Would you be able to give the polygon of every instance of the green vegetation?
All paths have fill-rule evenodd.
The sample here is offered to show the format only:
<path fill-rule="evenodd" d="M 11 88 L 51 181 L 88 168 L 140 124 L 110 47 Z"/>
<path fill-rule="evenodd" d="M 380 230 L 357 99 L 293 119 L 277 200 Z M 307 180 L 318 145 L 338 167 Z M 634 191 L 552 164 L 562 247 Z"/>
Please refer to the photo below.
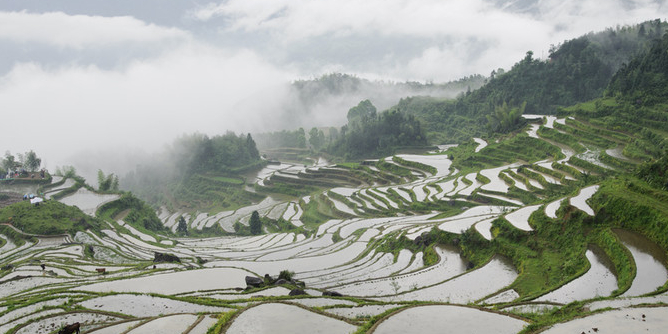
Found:
<path fill-rule="evenodd" d="M 41 164 L 41 157 L 40 159 L 32 149 L 24 154 L 17 154 L 17 158 L 8 151 L 6 152 L 4 157 L 1 162 L 2 168 L 5 173 L 11 171 L 18 172 L 22 170 L 29 172 L 35 172 L 40 168 Z"/>
<path fill-rule="evenodd" d="M 188 234 L 188 227 L 186 221 L 183 216 L 179 216 L 177 220 L 177 226 L 176 230 L 177 234 L 186 235 Z"/>
<path fill-rule="evenodd" d="M 507 133 L 517 129 L 526 124 L 526 120 L 521 117 L 526 108 L 526 102 L 522 103 L 519 108 L 512 108 L 504 101 L 502 105 L 496 106 L 493 112 L 487 116 L 488 124 L 491 131 L 499 133 Z"/>
<path fill-rule="evenodd" d="M 301 220 L 308 228 L 314 228 L 330 219 L 333 219 L 337 217 L 331 212 L 331 208 L 320 199 L 320 195 L 312 196 L 308 204 L 302 204 L 300 203 L 304 211 L 302 215 Z"/>
<path fill-rule="evenodd" d="M 240 179 L 212 177 L 205 175 L 193 174 L 176 183 L 172 183 L 164 190 L 166 194 L 169 194 L 169 203 L 171 207 L 175 209 L 208 211 L 213 213 L 225 210 L 232 210 L 247 205 L 264 198 L 264 196 L 244 190 L 244 185 L 238 181 Z"/>
<path fill-rule="evenodd" d="M 206 334 L 215 334 L 222 333 L 224 328 L 228 325 L 229 325 L 230 321 L 239 313 L 239 310 L 231 310 L 233 311 L 226 312 L 219 315 L 217 323 L 213 326 L 207 330 Z"/>
<path fill-rule="evenodd" d="M 562 157 L 561 152 L 559 148 L 542 140 L 530 137 L 525 133 L 517 133 L 506 139 L 502 140 L 498 143 L 491 143 L 477 154 L 474 150 L 477 145 L 472 139 L 457 147 L 451 148 L 447 151 L 453 158 L 453 166 L 462 170 L 481 169 L 501 166 L 505 164 L 518 161 L 533 162 L 550 158 L 556 159 Z"/>
<path fill-rule="evenodd" d="M 606 95 L 621 94 L 625 99 L 640 104 L 654 104 L 660 102 L 665 102 L 668 97 L 668 91 L 666 88 L 668 85 L 668 56 L 665 51 L 668 47 L 668 35 L 664 35 L 663 38 L 655 41 L 649 51 L 642 56 L 634 59 L 627 65 L 622 67 L 613 77 Z"/>
<path fill-rule="evenodd" d="M 617 236 L 608 228 L 594 230 L 589 236 L 589 240 L 594 243 L 603 250 L 608 258 L 612 261 L 617 279 L 618 283 L 618 288 L 611 294 L 616 296 L 624 292 L 629 289 L 635 277 L 636 269 L 635 263 L 629 250 L 621 244 Z"/>
<path fill-rule="evenodd" d="M 346 160 L 371 156 L 391 155 L 396 148 L 407 146 L 423 146 L 427 144 L 426 137 L 421 127 L 420 122 L 410 115 L 406 115 L 396 110 L 390 110 L 380 113 L 376 113 L 376 108 L 367 99 L 348 111 L 348 124 L 340 129 L 341 136 L 338 140 L 329 145 L 326 151 L 332 154 L 342 157 Z"/>
<path fill-rule="evenodd" d="M 154 209 L 144 202 L 130 193 L 124 193 L 120 199 L 105 204 L 98 209 L 97 215 L 113 221 L 121 213 L 125 214 L 124 221 L 129 224 L 140 230 L 165 233 L 169 233 L 169 229 L 165 227 L 157 216 Z"/>
<path fill-rule="evenodd" d="M 242 175 L 245 171 L 259 169 L 267 163 L 261 159 L 254 140 L 250 134 L 238 136 L 230 131 L 226 135 L 209 137 L 205 135 L 195 134 L 178 138 L 164 154 L 155 160 L 154 164 L 141 166 L 122 179 L 122 187 L 131 191 L 155 206 L 165 206 L 172 210 L 190 211 L 195 210 L 214 212 L 238 208 L 265 197 L 244 190 L 244 179 Z"/>
<path fill-rule="evenodd" d="M 586 35 L 552 47 L 546 61 L 535 59 L 531 50 L 507 72 L 501 69 L 492 72 L 487 82 L 479 89 L 462 94 L 455 100 L 446 100 L 427 97 L 410 97 L 401 100 L 398 105 L 390 109 L 414 116 L 420 120 L 431 143 L 460 143 L 472 137 L 485 135 L 494 130 L 509 129 L 521 126 L 521 119 L 496 115 L 501 111 L 502 115 L 510 116 L 509 111 L 517 108 L 531 114 L 552 114 L 558 111 L 560 106 L 568 106 L 600 97 L 616 71 L 640 52 L 647 49 L 665 28 L 666 24 L 657 20 L 647 22 L 634 26 L 627 26 Z M 656 87 L 663 87 L 661 79 L 652 78 L 651 83 Z M 641 30 L 653 32 L 640 34 Z"/>
<path fill-rule="evenodd" d="M 32 242 L 36 242 L 36 238 L 22 233 L 18 232 L 9 226 L 5 225 L 0 225 L 0 234 L 1 234 L 9 238 L 12 242 L 18 246 L 24 245 L 26 241 Z"/>
<path fill-rule="evenodd" d="M 318 128 L 313 127 L 309 132 L 309 143 L 314 150 L 318 150 L 324 146 L 325 142 L 325 136 L 323 131 L 318 129 Z"/>
<path fill-rule="evenodd" d="M 282 270 L 279 274 L 278 279 L 283 279 L 289 281 L 291 281 L 292 280 L 295 273 L 291 271 L 287 270 Z"/>
<path fill-rule="evenodd" d="M 664 154 L 659 160 L 644 163 L 638 167 L 637 172 L 637 176 L 646 182 L 654 188 L 660 189 L 668 192 L 668 153 Z"/>
<path fill-rule="evenodd" d="M 99 231 L 102 226 L 100 220 L 88 216 L 76 207 L 69 206 L 53 200 L 50 200 L 34 205 L 27 201 L 23 201 L 0 209 L 0 222 L 9 223 L 18 229 L 25 233 L 32 234 L 44 235 L 69 234 L 73 235 L 79 231 L 84 231 L 90 229 Z"/>
<path fill-rule="evenodd" d="M 250 134 L 238 136 L 229 131 L 226 135 L 210 137 L 203 135 L 198 135 L 184 136 L 178 139 L 174 145 L 173 151 L 177 156 L 177 166 L 182 168 L 185 173 L 232 173 L 244 170 L 250 166 L 254 166 L 258 164 L 260 157 L 254 141 Z"/>
<path fill-rule="evenodd" d="M 277 132 L 254 134 L 258 147 L 263 149 L 280 148 L 284 148 L 288 147 L 293 148 L 306 148 L 306 134 L 303 128 L 299 128 L 298 130 L 290 131 L 285 130 Z"/>
<path fill-rule="evenodd" d="M 108 175 L 105 175 L 102 170 L 98 170 L 98 189 L 100 192 L 119 191 L 119 180 L 117 176 L 112 173 Z"/>
<path fill-rule="evenodd" d="M 257 211 L 253 211 L 250 218 L 249 225 L 250 229 L 250 233 L 254 235 L 257 235 L 262 233 L 262 223 L 260 219 L 259 215 Z"/>
<path fill-rule="evenodd" d="M 406 166 L 428 172 L 428 173 L 435 174 L 437 173 L 437 169 L 435 167 L 418 162 L 414 161 L 406 160 L 402 158 L 397 156 L 393 156 L 391 160 L 401 165 Z"/>

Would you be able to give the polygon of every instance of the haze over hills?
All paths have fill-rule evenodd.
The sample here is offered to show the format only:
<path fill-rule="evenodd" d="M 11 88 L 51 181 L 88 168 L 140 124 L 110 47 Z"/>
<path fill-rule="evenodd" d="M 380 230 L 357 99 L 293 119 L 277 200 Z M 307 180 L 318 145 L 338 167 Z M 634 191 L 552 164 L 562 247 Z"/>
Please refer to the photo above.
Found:
<path fill-rule="evenodd" d="M 333 126 L 340 127 L 346 123 L 346 111 L 360 101 L 368 99 L 382 111 L 398 103 L 399 99 L 409 96 L 430 96 L 440 98 L 452 98 L 469 90 L 475 90 L 484 84 L 487 78 L 477 74 L 454 81 L 439 84 L 415 82 L 395 82 L 373 81 L 347 74 L 337 73 L 331 73 L 315 79 L 294 81 L 284 93 L 275 95 L 263 92 L 242 102 L 234 107 L 243 110 L 265 110 L 258 113 L 265 114 L 272 114 L 271 122 L 264 127 L 265 131 L 293 130 L 299 127 L 309 128 L 314 127 L 328 127 Z"/>
<path fill-rule="evenodd" d="M 284 101 L 272 93 L 289 93 L 289 82 L 319 77 L 328 73 L 345 73 L 372 81 L 444 83 L 477 73 L 487 76 L 499 68 L 508 69 L 531 49 L 536 59 L 547 59 L 550 45 L 607 27 L 624 26 L 667 15 L 660 1 L 516 1 L 508 2 L 481 0 L 444 3 L 430 0 L 417 6 L 405 1 L 392 1 L 373 11 L 351 2 L 343 11 L 339 2 L 327 0 L 317 5 L 308 5 L 303 2 L 263 4 L 261 0 L 201 4 L 148 0 L 139 5 L 132 1 L 116 1 L 113 6 L 83 0 L 42 2 L 30 0 L 18 3 L 8 2 L 0 5 L 2 20 L 7 27 L 0 36 L 0 43 L 5 51 L 0 59 L 0 72 L 4 83 L 0 92 L 0 104 L 10 112 L 3 116 L 6 122 L 20 123 L 26 113 L 41 121 L 32 125 L 29 136 L 21 128 L 8 128 L 1 134 L 0 141 L 7 146 L 3 151 L 25 152 L 31 149 L 41 152 L 47 169 L 77 163 L 82 173 L 86 155 L 95 157 L 103 169 L 120 174 L 136 166 L 118 166 L 118 161 L 132 161 L 135 157 L 103 161 L 105 155 L 117 155 L 119 151 L 136 152 L 137 157 L 156 151 L 179 135 L 200 132 L 211 136 L 230 131 L 254 133 L 279 130 L 285 118 L 280 112 L 276 118 L 271 107 L 243 109 L 235 107 L 244 100 Z M 302 127 L 343 125 L 346 111 L 364 98 L 359 98 L 342 107 L 338 124 L 298 124 Z M 61 131 L 67 122 L 76 122 L 78 131 Z M 370 99 L 381 110 L 397 103 L 386 104 Z M 94 180 L 97 166 L 92 166 L 86 176 Z M 154 126 L 159 114 L 160 127 Z"/>

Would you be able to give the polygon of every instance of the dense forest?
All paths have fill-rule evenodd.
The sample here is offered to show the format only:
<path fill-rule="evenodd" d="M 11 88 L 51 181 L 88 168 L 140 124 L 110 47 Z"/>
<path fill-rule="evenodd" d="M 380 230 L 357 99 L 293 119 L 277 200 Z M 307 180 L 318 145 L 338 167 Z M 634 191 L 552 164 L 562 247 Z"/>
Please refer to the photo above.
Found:
<path fill-rule="evenodd" d="M 656 39 L 650 50 L 643 55 L 632 60 L 628 65 L 624 65 L 614 76 L 606 93 L 609 96 L 621 95 L 632 101 L 643 104 L 654 104 L 658 102 L 665 101 L 668 97 L 668 61 L 668 33 L 661 39 Z"/>
<path fill-rule="evenodd" d="M 224 134 L 226 135 L 209 137 L 205 135 L 197 134 L 182 137 L 176 140 L 170 154 L 173 160 L 177 162 L 178 167 L 183 171 L 187 173 L 234 173 L 256 165 L 260 162 L 260 156 L 256 146 L 255 142 L 250 134 L 238 136 L 231 132 Z"/>
<path fill-rule="evenodd" d="M 488 121 L 487 115 L 493 114 L 506 103 L 511 109 L 524 106 L 524 112 L 531 114 L 554 114 L 561 106 L 567 106 L 597 98 L 604 92 L 614 73 L 638 54 L 649 49 L 653 41 L 660 37 L 666 25 L 658 19 L 633 26 L 621 27 L 587 35 L 567 41 L 560 45 L 551 47 L 549 57 L 545 60 L 536 59 L 531 51 L 508 71 L 493 71 L 488 83 L 477 90 L 463 94 L 454 100 L 446 100 L 432 97 L 411 97 L 402 99 L 393 109 L 413 115 L 422 122 L 428 135 L 430 142 L 438 143 L 460 142 L 474 136 L 488 134 L 497 128 Z M 523 124 L 519 121 L 514 128 L 518 128 Z"/>
<path fill-rule="evenodd" d="M 419 121 L 410 115 L 406 115 L 396 110 L 391 110 L 379 113 L 369 100 L 364 100 L 354 107 L 350 109 L 347 115 L 348 123 L 341 128 L 339 139 L 330 144 L 327 149 L 329 153 L 349 159 L 392 154 L 397 147 L 414 146 L 423 146 L 427 144 L 426 137 Z"/>
<path fill-rule="evenodd" d="M 207 189 L 216 186 L 222 189 L 218 193 L 222 194 L 227 193 L 242 203 L 249 202 L 248 198 L 239 195 L 243 181 L 240 174 L 246 171 L 259 168 L 266 163 L 260 156 L 254 140 L 250 134 L 244 135 L 239 135 L 229 132 L 224 135 L 210 137 L 202 134 L 185 135 L 175 140 L 171 147 L 147 164 L 137 166 L 135 170 L 127 174 L 121 181 L 122 188 L 133 192 L 154 205 L 166 205 L 171 207 L 192 206 L 194 201 L 205 206 L 216 202 L 223 207 L 233 205 L 234 201 L 220 201 L 217 194 L 207 193 Z"/>
<path fill-rule="evenodd" d="M 325 100 L 334 96 L 359 96 L 358 101 L 367 99 L 376 105 L 382 96 L 405 96 L 387 109 L 392 112 L 409 115 L 420 121 L 429 142 L 434 144 L 462 142 L 474 136 L 485 136 L 495 132 L 509 132 L 526 124 L 509 112 L 521 109 L 521 113 L 534 114 L 554 114 L 562 107 L 601 97 L 616 72 L 620 69 L 625 70 L 633 57 L 649 49 L 654 41 L 658 39 L 666 29 L 666 23 L 654 19 L 634 26 L 625 26 L 589 34 L 551 46 L 547 59 L 537 59 L 531 50 L 509 70 L 498 69 L 491 72 L 489 77 L 475 75 L 445 84 L 397 83 L 374 82 L 344 74 L 330 74 L 311 80 L 294 81 L 293 87 L 297 92 L 299 103 L 307 110 L 316 109 Z M 309 142 L 309 133 L 301 129 L 290 131 L 284 131 L 255 135 L 258 139 L 258 146 L 264 149 L 287 147 L 303 148 L 312 147 Z M 337 132 L 327 131 L 324 140 L 326 144 L 334 144 Z M 639 82 L 655 82 L 660 87 L 659 78 L 635 78 Z M 460 94 L 455 99 L 442 91 L 456 91 Z M 330 153 L 337 154 L 335 149 Z"/>
<path fill-rule="evenodd" d="M 281 148 L 285 147 L 302 148 L 306 148 L 307 144 L 306 134 L 303 128 L 291 131 L 287 130 L 272 132 L 254 134 L 258 147 L 262 149 Z"/>
<path fill-rule="evenodd" d="M 336 96 L 364 96 L 368 99 L 377 103 L 383 104 L 388 97 L 396 97 L 418 95 L 426 95 L 446 97 L 454 97 L 458 93 L 477 89 L 486 83 L 487 78 L 478 74 L 445 83 L 423 83 L 411 81 L 401 82 L 372 81 L 347 74 L 337 73 L 333 73 L 309 80 L 297 80 L 292 83 L 292 87 L 297 93 L 298 99 L 305 109 L 310 109 L 329 97 Z"/>

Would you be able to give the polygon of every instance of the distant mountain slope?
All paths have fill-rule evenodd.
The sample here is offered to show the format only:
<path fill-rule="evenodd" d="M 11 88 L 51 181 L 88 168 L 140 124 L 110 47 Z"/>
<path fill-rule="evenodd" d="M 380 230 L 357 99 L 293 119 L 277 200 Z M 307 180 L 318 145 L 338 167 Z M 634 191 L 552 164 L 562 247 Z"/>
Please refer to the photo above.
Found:
<path fill-rule="evenodd" d="M 634 26 L 611 29 L 597 33 L 592 33 L 565 42 L 561 45 L 552 47 L 548 60 L 535 59 L 530 51 L 506 73 L 493 72 L 489 82 L 477 90 L 459 97 L 454 101 L 432 98 L 413 98 L 403 99 L 395 108 L 414 115 L 423 122 L 431 142 L 457 142 L 489 132 L 486 117 L 506 102 L 510 108 L 518 108 L 526 102 L 525 113 L 549 114 L 555 113 L 558 107 L 566 106 L 600 97 L 616 71 L 635 56 L 650 47 L 652 42 L 666 29 L 666 23 L 656 20 Z"/>
<path fill-rule="evenodd" d="M 481 75 L 473 75 L 455 81 L 444 83 L 394 82 L 370 80 L 352 75 L 339 73 L 332 73 L 316 78 L 305 80 L 298 80 L 284 86 L 276 87 L 270 91 L 262 91 L 243 100 L 234 108 L 248 112 L 255 111 L 266 116 L 258 122 L 258 129 L 268 132 L 286 130 L 293 130 L 301 127 L 308 129 L 314 127 L 340 127 L 346 123 L 346 114 L 349 108 L 364 100 L 369 100 L 380 110 L 384 110 L 398 103 L 400 99 L 409 96 L 432 96 L 442 98 L 454 98 L 459 94 L 481 87 L 488 78 Z"/>
<path fill-rule="evenodd" d="M 613 77 L 607 92 L 608 97 L 621 94 L 627 98 L 650 104 L 665 101 L 668 97 L 668 33 L 660 40 L 656 40 L 649 51 L 633 59 L 629 64 L 622 67 Z"/>

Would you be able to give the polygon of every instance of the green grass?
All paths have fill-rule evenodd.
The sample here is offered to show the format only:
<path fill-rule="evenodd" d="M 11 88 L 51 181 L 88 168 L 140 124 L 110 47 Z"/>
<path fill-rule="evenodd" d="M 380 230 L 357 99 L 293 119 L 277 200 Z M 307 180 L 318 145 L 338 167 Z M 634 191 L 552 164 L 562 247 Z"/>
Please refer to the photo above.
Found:
<path fill-rule="evenodd" d="M 623 293 L 630 288 L 636 273 L 636 266 L 631 253 L 625 246 L 623 246 L 615 234 L 608 228 L 594 230 L 588 237 L 589 241 L 595 244 L 603 250 L 607 256 L 612 261 L 614 268 L 614 273 L 617 279 L 618 288 L 611 294 L 615 296 Z"/>
<path fill-rule="evenodd" d="M 361 165 L 359 163 L 355 162 L 341 162 L 336 164 L 337 168 L 338 167 L 353 169 L 357 168 Z"/>
<path fill-rule="evenodd" d="M 124 193 L 120 199 L 105 204 L 98 209 L 98 216 L 110 221 L 116 220 L 116 216 L 123 212 L 127 212 L 127 215 L 122 219 L 127 223 L 145 233 L 152 234 L 158 232 L 170 234 L 172 232 L 165 227 L 157 216 L 155 210 L 142 200 L 134 196 L 130 193 Z"/>
<path fill-rule="evenodd" d="M 212 180 L 224 183 L 235 185 L 240 185 L 245 184 L 243 180 L 238 178 L 234 178 L 222 176 L 204 176 Z"/>
<path fill-rule="evenodd" d="M 645 236 L 660 246 L 663 250 L 668 250 L 668 191 L 650 187 L 646 182 L 630 176 L 621 176 L 602 183 L 597 193 L 591 199 L 591 206 L 597 212 L 595 226 L 605 226 L 629 229 Z"/>
<path fill-rule="evenodd" d="M 419 162 L 406 160 L 397 156 L 393 156 L 392 159 L 394 162 L 399 164 L 405 166 L 418 169 L 432 174 L 436 174 L 437 173 L 437 169 L 435 167 L 421 163 Z"/>
<path fill-rule="evenodd" d="M 447 151 L 453 159 L 453 167 L 460 169 L 464 173 L 470 171 L 477 171 L 481 169 L 496 167 L 506 164 L 519 161 L 529 162 L 533 162 L 550 158 L 557 159 L 563 157 L 561 150 L 557 147 L 546 142 L 546 141 L 530 137 L 526 133 L 523 132 L 512 135 L 498 143 L 491 143 L 484 149 L 479 152 L 474 152 L 475 147 L 471 141 L 457 147 L 453 148 Z"/>
<path fill-rule="evenodd" d="M 0 225 L 0 234 L 2 234 L 11 240 L 15 245 L 20 246 L 24 245 L 26 241 L 35 242 L 36 242 L 36 238 L 31 237 L 20 233 L 11 228 L 11 227 L 3 225 Z"/>
<path fill-rule="evenodd" d="M 233 210 L 250 205 L 255 202 L 262 200 L 265 196 L 259 194 L 248 192 L 243 189 L 243 181 L 239 179 L 235 179 L 227 177 L 220 179 L 195 174 L 176 184 L 172 184 L 168 186 L 169 201 L 173 209 L 185 211 L 197 210 L 214 214 L 222 211 Z"/>
<path fill-rule="evenodd" d="M 323 203 L 319 200 L 319 196 L 311 196 L 311 199 L 308 204 L 302 204 L 301 206 L 304 211 L 302 215 L 301 220 L 308 229 L 315 229 L 321 224 L 331 219 L 338 218 L 331 213 L 331 209 L 324 209 L 327 205 Z M 329 211 L 326 214 L 325 211 Z"/>
<path fill-rule="evenodd" d="M 584 255 L 586 248 L 586 242 L 582 225 L 584 214 L 572 208 L 556 222 L 546 216 L 543 210 L 537 210 L 530 218 L 530 225 L 534 227 L 535 231 L 531 233 L 518 230 L 502 219 L 497 219 L 493 224 L 493 233 L 497 236 L 494 241 L 501 253 L 511 258 L 519 272 L 517 279 L 511 286 L 518 292 L 523 299 L 535 297 L 542 294 L 546 291 L 552 290 L 583 274 L 588 268 L 588 262 Z"/>
<path fill-rule="evenodd" d="M 88 229 L 98 230 L 103 226 L 100 220 L 91 217 L 85 214 L 76 207 L 66 205 L 54 200 L 49 200 L 33 206 L 29 201 L 22 201 L 6 207 L 0 210 L 0 222 L 7 222 L 25 233 L 43 235 L 74 234 L 78 231 L 84 231 Z"/>
<path fill-rule="evenodd" d="M 218 320 L 215 325 L 214 325 L 207 330 L 206 334 L 217 334 L 222 333 L 223 329 L 227 326 L 231 319 L 239 313 L 239 310 L 233 310 L 223 313 L 221 313 L 218 318 Z"/>

